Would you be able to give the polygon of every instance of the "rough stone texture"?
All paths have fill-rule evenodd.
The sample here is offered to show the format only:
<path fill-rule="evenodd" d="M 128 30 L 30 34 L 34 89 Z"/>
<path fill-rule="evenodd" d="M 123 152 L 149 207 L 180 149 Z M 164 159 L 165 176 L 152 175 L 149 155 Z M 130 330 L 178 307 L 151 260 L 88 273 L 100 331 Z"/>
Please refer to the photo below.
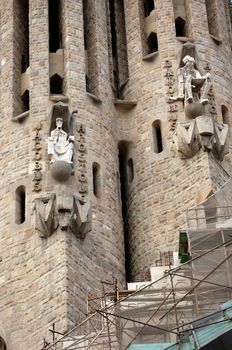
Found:
<path fill-rule="evenodd" d="M 83 318 L 86 311 L 85 298 L 87 292 L 101 288 L 101 280 L 111 281 L 113 276 L 117 277 L 121 286 L 125 283 L 123 232 L 120 197 L 118 147 L 118 141 L 131 142 L 127 158 L 133 158 L 134 179 L 127 187 L 127 211 L 131 258 L 130 269 L 131 280 L 139 278 L 155 263 L 160 251 L 176 249 L 178 229 L 185 226 L 184 210 L 194 204 L 196 196 L 202 189 L 211 186 L 216 190 L 227 179 L 231 162 L 230 154 L 221 162 L 202 150 L 191 159 L 183 160 L 179 159 L 173 147 L 172 134 L 168 117 L 167 89 L 164 76 L 164 64 L 166 60 L 171 60 L 175 77 L 175 89 L 177 89 L 177 70 L 179 66 L 182 43 L 176 39 L 173 6 L 173 0 L 156 0 L 156 22 L 159 45 L 159 53 L 153 61 L 143 61 L 138 0 L 125 0 L 126 44 L 121 38 L 123 47 L 127 47 L 129 78 L 124 97 L 128 100 L 137 102 L 137 106 L 127 111 L 119 110 L 115 107 L 113 101 L 111 53 L 109 49 L 109 12 L 104 1 L 95 1 L 96 52 L 90 53 L 97 56 L 97 73 L 98 96 L 102 102 L 98 104 L 86 93 L 85 73 L 85 60 L 82 0 L 63 0 L 62 15 L 64 62 L 64 92 L 68 99 L 69 111 L 79 110 L 73 127 L 76 133 L 77 122 L 86 125 L 86 134 L 88 174 L 88 195 L 92 202 L 92 230 L 84 240 L 79 240 L 69 232 L 58 231 L 47 239 L 41 239 L 34 228 L 34 198 L 45 197 L 57 191 L 68 191 L 77 194 L 77 163 L 74 149 L 74 173 L 64 185 L 52 179 L 45 143 L 51 126 L 51 111 L 54 100 L 59 101 L 60 97 L 49 96 L 49 85 L 48 14 L 47 0 L 29 0 L 30 48 L 30 115 L 18 124 L 10 119 L 22 110 L 15 113 L 19 86 L 13 82 L 19 77 L 15 67 L 21 53 L 15 46 L 15 40 L 22 32 L 16 28 L 21 17 L 15 18 L 14 1 L 0 0 L 1 20 L 1 71 L 0 90 L 1 94 L 0 165 L 0 247 L 0 336 L 5 339 L 8 349 L 41 349 L 44 337 L 51 340 L 49 330 L 54 321 L 57 330 L 64 332 Z M 214 94 L 218 120 L 222 121 L 221 105 L 225 105 L 231 114 L 231 30 L 226 12 L 225 0 L 216 0 L 222 44 L 217 45 L 209 35 L 205 0 L 185 0 L 188 34 L 195 42 L 201 72 L 209 62 L 214 80 Z M 33 141 L 35 123 L 42 120 L 41 137 L 42 189 L 39 193 L 33 192 L 32 182 L 34 158 Z M 15 224 L 15 192 L 18 186 L 26 186 L 26 221 L 20 225 Z M 103 189 L 101 199 L 93 195 L 92 165 L 95 161 L 100 165 Z M 152 130 L 154 120 L 161 120 L 163 152 L 154 154 Z M 120 79 L 127 74 L 127 67 L 122 67 Z M 181 119 L 181 104 L 176 115 Z M 125 49 L 119 60 L 124 61 Z"/>
<path fill-rule="evenodd" d="M 217 1 L 218 0 L 206 0 L 205 5 L 206 3 L 206 7 L 207 17 L 208 23 L 209 33 L 214 36 L 220 38 L 220 34 L 218 20 Z"/>

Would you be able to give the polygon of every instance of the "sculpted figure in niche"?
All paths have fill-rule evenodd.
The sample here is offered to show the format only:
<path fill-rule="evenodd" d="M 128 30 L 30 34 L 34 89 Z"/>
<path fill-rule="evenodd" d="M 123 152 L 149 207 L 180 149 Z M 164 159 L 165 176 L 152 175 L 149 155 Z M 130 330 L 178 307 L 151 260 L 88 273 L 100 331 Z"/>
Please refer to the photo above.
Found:
<path fill-rule="evenodd" d="M 57 118 L 56 121 L 56 127 L 57 128 L 52 131 L 51 130 L 51 135 L 48 139 L 48 153 L 51 157 L 51 163 L 53 163 L 57 161 L 65 161 L 69 163 L 72 163 L 73 154 L 73 150 L 74 136 L 68 136 L 68 135 L 62 128 L 63 123 L 63 119 L 61 118 Z"/>
<path fill-rule="evenodd" d="M 195 59 L 188 55 L 183 58 L 184 67 L 178 69 L 178 96 L 171 98 L 175 100 L 180 99 L 185 100 L 185 103 L 199 102 L 203 105 L 208 102 L 208 93 L 211 86 L 211 75 L 209 72 L 202 76 L 198 70 L 194 67 L 195 63 Z"/>

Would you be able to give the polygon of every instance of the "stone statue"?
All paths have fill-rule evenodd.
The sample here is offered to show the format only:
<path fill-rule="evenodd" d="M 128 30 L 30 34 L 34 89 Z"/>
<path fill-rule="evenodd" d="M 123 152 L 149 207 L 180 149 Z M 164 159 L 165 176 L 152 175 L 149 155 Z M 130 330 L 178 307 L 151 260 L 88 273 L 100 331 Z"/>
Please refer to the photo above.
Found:
<path fill-rule="evenodd" d="M 63 118 L 57 118 L 56 121 L 56 129 L 55 129 L 51 131 L 51 135 L 48 139 L 48 153 L 51 157 L 51 163 L 53 163 L 57 161 L 64 161 L 72 164 L 74 136 L 68 136 L 66 132 L 62 129 L 63 122 Z"/>
<path fill-rule="evenodd" d="M 195 59 L 188 55 L 183 58 L 184 67 L 178 69 L 178 90 L 179 94 L 175 97 L 171 97 L 169 98 L 175 100 L 179 99 L 183 99 L 186 103 L 198 102 L 198 101 L 202 104 L 206 104 L 208 101 L 208 93 L 211 86 L 211 75 L 209 72 L 202 76 L 198 70 L 194 68 L 195 63 Z"/>

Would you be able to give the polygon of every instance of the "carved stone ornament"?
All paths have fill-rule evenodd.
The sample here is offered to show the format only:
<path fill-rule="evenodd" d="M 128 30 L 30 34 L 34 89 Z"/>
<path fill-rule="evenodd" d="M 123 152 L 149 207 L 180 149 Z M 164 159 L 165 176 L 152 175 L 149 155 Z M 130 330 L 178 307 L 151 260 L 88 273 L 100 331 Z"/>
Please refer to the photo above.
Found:
<path fill-rule="evenodd" d="M 185 116 L 188 118 L 194 118 L 203 115 L 205 110 L 205 105 L 209 102 L 208 98 L 208 94 L 212 84 L 211 74 L 208 72 L 204 75 L 202 75 L 197 68 L 195 60 L 193 56 L 187 55 L 183 58 L 183 66 L 178 69 L 178 96 L 169 97 L 169 99 L 174 101 L 179 100 L 184 100 L 184 106 Z"/>
<path fill-rule="evenodd" d="M 45 238 L 50 237 L 59 226 L 61 230 L 65 231 L 69 230 L 78 238 L 83 239 L 90 230 L 91 232 L 91 218 L 92 216 L 91 203 L 89 199 L 85 197 L 84 198 L 78 197 L 70 193 L 65 192 L 61 192 L 56 194 L 52 194 L 50 197 L 42 198 L 37 198 L 35 201 L 35 227 L 38 232 L 39 230 L 40 237 Z"/>
<path fill-rule="evenodd" d="M 40 132 L 42 128 L 42 123 L 38 122 L 33 129 L 34 133 L 33 142 L 33 148 L 34 154 L 33 159 L 34 163 L 33 172 L 33 180 L 32 178 L 33 184 L 33 190 L 34 192 L 38 192 L 42 190 L 42 184 L 41 186 L 42 178 L 42 164 L 40 161 L 42 158 L 42 138 L 40 134 Z"/>
<path fill-rule="evenodd" d="M 47 140 L 48 148 L 47 150 L 50 161 L 51 175 L 52 173 L 53 178 L 60 182 L 63 182 L 67 180 L 73 172 L 73 161 L 74 145 L 73 126 L 73 122 L 74 114 L 78 111 L 74 111 L 70 116 L 69 110 L 67 105 L 62 102 L 58 102 L 53 106 L 51 116 L 51 120 L 50 135 Z"/>
<path fill-rule="evenodd" d="M 184 102 L 184 110 L 186 121 L 177 121 L 174 137 L 174 142 L 181 158 L 191 158 L 198 152 L 200 148 L 207 152 L 212 152 L 216 159 L 222 160 L 224 155 L 228 153 L 228 125 L 220 123 L 213 119 L 213 115 L 216 111 L 215 102 L 213 91 L 212 81 L 209 64 L 205 69 L 206 72 L 203 76 L 197 69 L 195 58 L 187 54 L 182 58 L 183 65 L 178 70 L 178 95 L 176 96 L 168 97 L 170 101 L 183 100 Z"/>
<path fill-rule="evenodd" d="M 181 121 L 177 122 L 176 130 L 174 136 L 174 142 L 177 148 L 179 154 L 182 159 L 186 158 L 190 158 L 194 156 L 199 150 L 202 147 L 204 151 L 212 152 L 217 159 L 222 160 L 225 154 L 229 153 L 228 138 L 228 125 L 215 121 L 209 116 L 200 116 L 195 119 L 186 121 Z"/>
<path fill-rule="evenodd" d="M 68 179 L 71 174 L 72 170 L 72 165 L 71 167 L 73 156 L 74 140 L 74 136 L 69 136 L 62 128 L 63 122 L 63 118 L 56 118 L 56 129 L 52 130 L 49 138 L 48 139 L 48 154 L 51 158 L 51 171 L 54 178 L 58 181 L 62 182 Z"/>

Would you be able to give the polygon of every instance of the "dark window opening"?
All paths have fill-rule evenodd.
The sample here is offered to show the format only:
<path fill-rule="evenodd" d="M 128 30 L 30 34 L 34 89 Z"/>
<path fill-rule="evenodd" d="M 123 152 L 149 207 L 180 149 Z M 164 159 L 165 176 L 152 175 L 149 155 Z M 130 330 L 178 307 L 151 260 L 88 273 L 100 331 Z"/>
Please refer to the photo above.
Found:
<path fill-rule="evenodd" d="M 128 160 L 128 156 L 130 144 L 129 142 L 121 141 L 118 146 L 119 154 L 119 175 L 120 179 L 121 199 L 122 214 L 124 234 L 125 254 L 125 260 L 126 280 L 131 282 L 131 260 L 130 255 L 131 257 L 130 246 L 129 226 L 128 219 L 128 200 L 129 190 L 128 167 L 128 163 L 130 163 Z"/>
<path fill-rule="evenodd" d="M 50 79 L 50 93 L 53 94 L 62 94 L 63 92 L 63 78 L 62 78 L 57 74 L 53 75 Z"/>
<path fill-rule="evenodd" d="M 0 336 L 0 350 L 7 350 L 6 344 L 2 338 Z"/>
<path fill-rule="evenodd" d="M 185 230 L 180 230 L 179 235 L 179 257 L 181 264 L 187 262 L 189 259 L 190 258 L 188 246 L 188 239 L 187 234 Z"/>
<path fill-rule="evenodd" d="M 94 162 L 92 166 L 93 184 L 93 191 L 94 195 L 98 198 L 100 198 L 102 193 L 101 184 L 101 178 L 100 165 L 98 163 Z"/>
<path fill-rule="evenodd" d="M 30 91 L 26 90 L 25 91 L 21 97 L 23 104 L 24 113 L 25 112 L 29 110 L 30 108 L 30 101 L 29 92 Z"/>
<path fill-rule="evenodd" d="M 22 1 L 22 13 L 23 19 L 22 17 L 23 22 L 24 30 L 23 28 L 24 33 L 23 38 L 23 49 L 21 67 L 21 73 L 22 73 L 26 72 L 27 68 L 28 68 L 30 63 L 29 62 L 29 1 L 27 0 Z"/>
<path fill-rule="evenodd" d="M 128 183 L 131 184 L 134 178 L 134 171 L 133 160 L 131 157 L 129 160 L 128 158 L 127 167 L 127 175 Z"/>
<path fill-rule="evenodd" d="M 230 125 L 230 123 L 228 109 L 225 105 L 222 105 L 221 107 L 222 119 L 224 124 L 226 124 Z"/>
<path fill-rule="evenodd" d="M 24 222 L 25 222 L 25 218 L 26 202 L 26 197 L 25 186 L 21 186 L 16 189 L 15 198 L 15 223 L 20 225 L 21 224 Z"/>
<path fill-rule="evenodd" d="M 154 4 L 154 0 L 145 0 L 144 5 L 144 11 L 145 17 L 149 16 L 152 11 L 153 11 L 155 7 Z"/>
<path fill-rule="evenodd" d="M 60 0 L 49 0 L 49 51 L 55 53 L 57 50 L 62 48 L 62 40 L 60 10 Z"/>
<path fill-rule="evenodd" d="M 160 120 L 157 120 L 153 122 L 152 126 L 153 142 L 154 152 L 157 153 L 161 153 L 163 150 L 162 135 L 161 128 L 161 124 Z"/>
<path fill-rule="evenodd" d="M 147 39 L 147 41 L 149 49 L 149 53 L 157 52 L 158 50 L 158 41 L 157 34 L 153 32 L 151 32 Z"/>
<path fill-rule="evenodd" d="M 86 35 L 86 31 L 85 26 L 86 28 L 86 22 L 84 18 L 84 47 L 86 51 L 87 49 L 87 42 Z M 84 4 L 83 2 L 83 6 L 84 8 Z"/>
<path fill-rule="evenodd" d="M 88 0 L 84 0 L 82 2 L 83 10 L 83 14 L 84 34 L 84 39 L 85 59 L 85 69 L 86 73 L 85 77 L 86 81 L 86 91 L 91 93 L 91 83 L 90 79 L 88 75 L 90 55 L 90 41 L 92 33 L 90 33 L 89 29 L 89 21 L 88 4 Z"/>
<path fill-rule="evenodd" d="M 90 80 L 88 76 L 87 77 L 87 73 L 85 76 L 86 84 L 86 91 L 91 93 L 90 84 Z"/>
<path fill-rule="evenodd" d="M 178 17 L 175 19 L 175 23 L 176 35 L 178 37 L 184 37 L 185 35 L 185 25 L 186 23 L 184 19 L 180 17 Z"/>
<path fill-rule="evenodd" d="M 124 89 L 128 80 L 128 64 L 127 53 L 126 32 L 125 23 L 124 4 L 124 0 L 119 0 L 117 1 L 113 0 L 109 0 L 110 24 L 110 36 L 112 56 L 113 83 L 116 97 L 120 99 L 124 99 Z"/>
<path fill-rule="evenodd" d="M 118 92 L 119 86 L 119 76 L 118 57 L 117 40 L 116 27 L 116 23 L 115 4 L 115 0 L 111 0 L 109 1 L 110 15 L 110 19 L 111 39 L 111 43 L 113 62 L 113 70 L 114 84 L 116 91 L 117 92 Z"/>

